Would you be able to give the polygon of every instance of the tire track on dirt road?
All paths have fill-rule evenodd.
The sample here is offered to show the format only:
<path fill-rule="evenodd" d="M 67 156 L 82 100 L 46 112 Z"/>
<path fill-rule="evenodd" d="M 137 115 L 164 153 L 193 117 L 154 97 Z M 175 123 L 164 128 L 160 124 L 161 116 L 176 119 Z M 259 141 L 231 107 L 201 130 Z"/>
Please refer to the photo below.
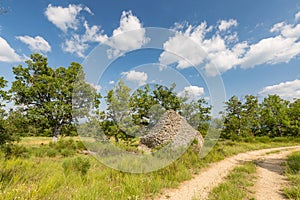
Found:
<path fill-rule="evenodd" d="M 293 151 L 300 150 L 300 146 L 292 146 L 290 147 L 281 147 L 266 149 L 251 151 L 239 154 L 226 158 L 223 160 L 212 164 L 206 168 L 202 169 L 199 174 L 194 176 L 193 179 L 183 182 L 178 188 L 174 189 L 166 189 L 161 196 L 154 199 L 159 200 L 157 199 L 165 200 L 189 200 L 195 197 L 198 199 L 207 199 L 209 194 L 212 189 L 220 184 L 233 168 L 243 162 L 247 161 L 260 160 L 265 159 L 272 156 L 272 154 L 267 154 L 277 151 L 276 154 L 279 154 L 283 156 L 287 155 Z M 283 154 L 279 153 L 282 151 L 287 151 Z"/>

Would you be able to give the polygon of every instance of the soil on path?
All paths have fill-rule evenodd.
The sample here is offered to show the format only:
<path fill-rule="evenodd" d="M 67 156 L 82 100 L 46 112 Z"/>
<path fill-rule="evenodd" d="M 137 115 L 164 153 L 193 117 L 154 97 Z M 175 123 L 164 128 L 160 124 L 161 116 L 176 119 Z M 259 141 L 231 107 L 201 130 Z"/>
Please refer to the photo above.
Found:
<path fill-rule="evenodd" d="M 275 190 L 277 197 L 283 198 L 280 193 L 277 192 L 280 187 L 284 184 L 284 178 L 279 174 L 283 172 L 280 166 L 281 160 L 277 160 L 284 157 L 293 151 L 300 150 L 300 146 L 293 146 L 291 147 L 283 147 L 251 151 L 245 153 L 241 153 L 231 157 L 225 159 L 216 163 L 211 164 L 208 168 L 201 170 L 199 174 L 192 179 L 188 181 L 183 182 L 178 188 L 174 189 L 168 189 L 164 191 L 162 195 L 155 199 L 176 200 L 189 200 L 195 197 L 198 199 L 207 199 L 210 192 L 213 188 L 219 185 L 233 168 L 243 162 L 248 161 L 258 160 L 262 160 L 260 168 L 258 171 L 259 178 L 257 184 L 254 188 L 256 188 L 255 194 L 257 195 L 257 200 L 262 199 L 272 199 L 272 195 Z M 268 176 L 271 180 L 266 180 L 272 182 L 271 184 L 265 184 L 264 182 Z M 264 171 L 269 169 L 273 169 L 273 173 L 269 174 Z M 271 193 L 266 193 L 265 190 L 269 190 L 271 186 L 272 188 Z M 272 160 L 267 160 L 270 158 L 275 158 Z M 264 183 L 266 187 L 261 187 Z M 273 164 L 272 163 L 276 166 L 269 166 Z M 276 188 L 274 184 L 277 184 Z M 280 179 L 277 178 L 280 176 Z"/>
<path fill-rule="evenodd" d="M 258 165 L 256 174 L 257 180 L 255 185 L 253 188 L 255 195 L 254 195 L 256 200 L 262 200 L 266 199 L 275 200 L 283 200 L 288 198 L 285 198 L 283 193 L 282 188 L 288 184 L 288 182 L 285 176 L 284 175 L 284 167 L 282 164 L 286 160 L 284 159 L 289 153 L 290 155 L 291 151 L 281 151 L 281 152 L 274 154 L 272 154 L 258 161 L 257 164 Z"/>

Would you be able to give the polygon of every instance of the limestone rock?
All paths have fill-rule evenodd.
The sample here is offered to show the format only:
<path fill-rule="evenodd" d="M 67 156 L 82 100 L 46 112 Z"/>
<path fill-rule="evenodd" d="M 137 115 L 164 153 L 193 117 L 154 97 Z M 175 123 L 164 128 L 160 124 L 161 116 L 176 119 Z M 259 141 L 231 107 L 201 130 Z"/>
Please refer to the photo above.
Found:
<path fill-rule="evenodd" d="M 201 134 L 196 130 L 181 116 L 176 112 L 172 110 L 167 110 L 163 115 L 155 126 L 150 130 L 149 134 L 145 135 L 140 138 L 140 145 L 144 145 L 150 148 L 154 148 L 158 146 L 166 144 L 171 143 L 173 147 L 177 148 L 180 147 L 187 147 L 195 139 L 199 140 L 198 141 L 197 147 L 201 148 L 203 143 L 203 139 Z"/>

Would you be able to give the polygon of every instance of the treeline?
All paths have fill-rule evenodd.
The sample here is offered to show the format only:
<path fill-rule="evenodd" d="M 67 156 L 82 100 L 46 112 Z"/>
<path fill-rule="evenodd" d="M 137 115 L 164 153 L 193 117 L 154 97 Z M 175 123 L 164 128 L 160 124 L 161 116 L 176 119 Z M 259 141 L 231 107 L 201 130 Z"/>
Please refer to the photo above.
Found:
<path fill-rule="evenodd" d="M 300 99 L 296 99 L 292 102 L 283 99 L 276 95 L 269 95 L 259 102 L 257 97 L 251 95 L 247 95 L 239 99 L 235 96 L 231 97 L 225 104 L 225 110 L 223 114 L 223 122 L 222 137 L 234 139 L 238 137 L 259 136 L 279 137 L 284 136 L 300 136 Z"/>
<path fill-rule="evenodd" d="M 131 90 L 121 79 L 103 98 L 93 86 L 85 81 L 85 75 L 80 64 L 73 62 L 67 67 L 51 68 L 48 64 L 47 58 L 39 54 L 33 54 L 26 62 L 27 67 L 20 65 L 12 68 L 15 78 L 9 90 L 4 90 L 8 82 L 1 76 L 0 81 L 0 145 L 10 141 L 16 140 L 21 136 L 51 136 L 55 139 L 59 135 L 77 136 L 76 123 L 78 123 L 77 118 L 85 117 L 89 119 L 84 128 L 88 134 L 93 127 L 100 127 L 105 136 L 112 138 L 116 141 L 130 139 L 153 127 L 165 111 L 171 109 L 176 111 L 180 114 L 196 129 L 205 135 L 209 127 L 210 122 L 218 123 L 222 138 L 233 139 L 251 136 L 268 136 L 272 137 L 283 136 L 300 136 L 300 100 L 296 99 L 292 102 L 282 99 L 276 95 L 270 95 L 259 102 L 257 96 L 247 95 L 239 100 L 235 95 L 225 103 L 225 110 L 222 114 L 222 119 L 211 119 L 210 113 L 211 109 L 206 100 L 202 98 L 190 100 L 187 93 L 184 97 L 178 95 L 175 91 L 175 83 L 169 87 L 158 85 L 145 85 L 131 94 Z M 4 101 L 13 103 L 15 108 L 8 111 L 4 111 Z M 100 101 L 107 104 L 106 110 L 100 110 Z M 74 100 L 74 89 L 76 98 Z"/>

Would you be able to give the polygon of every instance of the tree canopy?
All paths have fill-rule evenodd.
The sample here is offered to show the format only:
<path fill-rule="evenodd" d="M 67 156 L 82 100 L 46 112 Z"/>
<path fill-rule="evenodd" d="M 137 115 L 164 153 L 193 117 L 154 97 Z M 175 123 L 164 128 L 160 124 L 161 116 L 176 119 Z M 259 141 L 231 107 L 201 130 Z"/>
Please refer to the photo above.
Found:
<path fill-rule="evenodd" d="M 34 54 L 26 61 L 27 67 L 20 65 L 12 69 L 16 80 L 12 83 L 12 87 L 10 91 L 13 95 L 14 104 L 22 107 L 21 108 L 31 122 L 37 124 L 43 130 L 51 129 L 52 136 L 56 139 L 63 129 L 63 128 L 72 127 L 73 117 L 72 118 L 73 101 L 72 97 L 75 84 L 88 94 L 82 96 L 87 98 L 87 97 L 96 93 L 96 90 L 89 84 L 84 81 L 84 73 L 82 67 L 79 63 L 72 62 L 69 67 L 65 68 L 63 67 L 59 67 L 55 69 L 48 66 L 47 58 L 39 54 Z M 81 113 L 83 115 L 88 113 Z"/>

